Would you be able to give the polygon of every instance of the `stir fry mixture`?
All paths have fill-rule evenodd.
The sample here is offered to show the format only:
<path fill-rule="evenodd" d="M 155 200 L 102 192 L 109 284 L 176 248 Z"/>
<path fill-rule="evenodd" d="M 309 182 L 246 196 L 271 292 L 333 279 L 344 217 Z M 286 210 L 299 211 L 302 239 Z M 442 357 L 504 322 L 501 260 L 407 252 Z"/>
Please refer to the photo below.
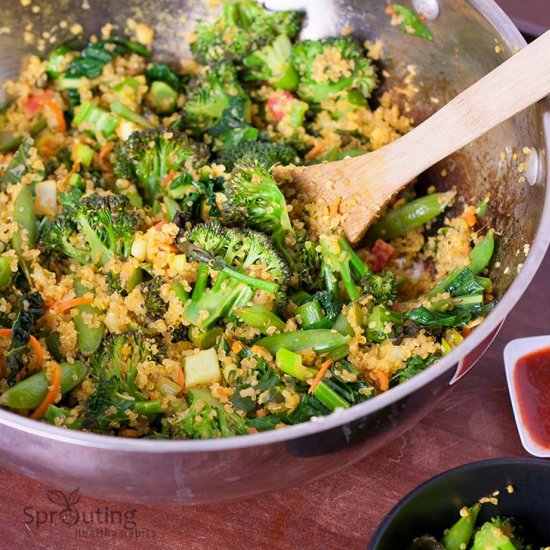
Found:
<path fill-rule="evenodd" d="M 217 19 L 197 22 L 190 46 L 194 59 L 185 61 L 185 72 L 152 60 L 152 33 L 141 31 L 142 43 L 105 32 L 82 49 L 61 45 L 44 60 L 33 56 L 19 78 L 4 85 L 11 102 L 1 111 L 0 144 L 0 406 L 66 428 L 132 437 L 203 438 L 235 436 L 297 424 L 368 400 L 419 373 L 460 343 L 486 315 L 494 302 L 486 270 L 493 254 L 494 234 L 482 220 L 488 205 L 465 206 L 455 192 L 405 190 L 370 230 L 362 246 L 354 251 L 339 231 L 339 204 L 308 204 L 295 191 L 285 166 L 339 159 L 379 148 L 410 129 L 411 121 L 400 112 L 394 91 L 383 88 L 382 72 L 361 43 L 349 35 L 316 41 L 298 41 L 303 16 L 296 12 L 269 12 L 251 0 L 226 3 Z"/>
<path fill-rule="evenodd" d="M 425 535 L 414 540 L 408 550 L 535 550 L 534 546 L 525 542 L 522 533 L 523 529 L 514 518 L 497 516 L 492 517 L 487 521 L 479 525 L 478 516 L 483 504 L 497 500 L 493 497 L 485 497 L 470 507 L 465 507 L 460 510 L 460 517 L 454 525 L 445 531 L 440 541 L 430 535 Z"/>

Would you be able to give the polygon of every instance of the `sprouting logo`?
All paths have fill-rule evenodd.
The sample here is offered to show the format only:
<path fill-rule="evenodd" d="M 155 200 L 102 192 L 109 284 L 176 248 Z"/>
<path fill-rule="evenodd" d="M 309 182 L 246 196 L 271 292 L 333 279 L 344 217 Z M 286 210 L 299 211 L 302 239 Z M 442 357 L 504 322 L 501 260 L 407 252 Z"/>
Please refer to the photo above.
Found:
<path fill-rule="evenodd" d="M 54 504 L 61 506 L 61 510 L 59 512 L 59 517 L 63 523 L 69 526 L 74 526 L 79 522 L 80 516 L 79 512 L 75 507 L 80 501 L 79 487 L 68 494 L 64 494 L 62 491 L 56 490 L 49 490 L 47 493 L 48 500 Z"/>

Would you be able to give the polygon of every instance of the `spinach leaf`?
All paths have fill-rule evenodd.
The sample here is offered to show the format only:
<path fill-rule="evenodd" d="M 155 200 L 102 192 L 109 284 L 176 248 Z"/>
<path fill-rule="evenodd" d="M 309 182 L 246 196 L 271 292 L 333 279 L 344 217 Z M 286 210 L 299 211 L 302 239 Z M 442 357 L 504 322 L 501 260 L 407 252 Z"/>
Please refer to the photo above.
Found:
<path fill-rule="evenodd" d="M 101 75 L 104 66 L 116 57 L 131 51 L 143 56 L 148 56 L 152 53 L 141 44 L 120 38 L 102 39 L 94 43 L 90 43 L 80 52 L 80 56 L 70 62 L 66 70 L 65 76 L 74 78 L 85 77 L 91 79 L 96 78 Z"/>
<path fill-rule="evenodd" d="M 30 171 L 29 158 L 30 154 L 30 150 L 33 144 L 32 138 L 25 138 L 14 155 L 11 159 L 5 171 L 0 180 L 0 184 L 3 188 L 9 184 L 19 183 L 22 177 Z"/>
<path fill-rule="evenodd" d="M 7 360 L 9 370 L 8 377 L 8 382 L 11 386 L 15 381 L 16 375 L 26 366 L 23 359 L 23 356 L 28 347 L 30 337 L 36 322 L 44 313 L 44 302 L 40 292 L 35 292 L 22 295 L 19 301 L 19 309 L 16 318 L 12 327 L 12 340 L 9 348 L 4 354 Z"/>
<path fill-rule="evenodd" d="M 170 86 L 175 90 L 180 92 L 183 91 L 183 78 L 176 74 L 168 64 L 162 63 L 154 63 L 147 69 L 146 74 L 147 82 L 149 84 L 155 81 L 159 81 L 164 82 Z"/>
<path fill-rule="evenodd" d="M 472 318 L 472 313 L 464 308 L 457 307 L 448 312 L 432 311 L 423 306 L 419 306 L 404 314 L 405 318 L 413 322 L 428 328 L 456 327 L 461 328 L 465 326 Z"/>
<path fill-rule="evenodd" d="M 407 360 L 404 368 L 398 371 L 391 377 L 390 384 L 394 386 L 403 382 L 413 377 L 437 361 L 441 357 L 437 354 L 433 354 L 424 359 L 419 356 L 415 356 L 411 357 Z"/>

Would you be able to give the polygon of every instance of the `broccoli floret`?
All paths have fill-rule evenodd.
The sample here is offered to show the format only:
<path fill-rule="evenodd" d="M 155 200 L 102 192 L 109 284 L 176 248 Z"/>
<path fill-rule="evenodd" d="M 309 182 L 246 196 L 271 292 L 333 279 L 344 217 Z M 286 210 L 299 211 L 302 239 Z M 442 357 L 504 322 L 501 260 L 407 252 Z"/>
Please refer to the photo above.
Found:
<path fill-rule="evenodd" d="M 170 424 L 173 437 L 177 438 L 208 439 L 215 437 L 230 437 L 247 434 L 248 430 L 246 421 L 237 414 L 228 412 L 222 403 L 215 399 L 208 389 L 189 389 L 188 396 L 191 406 Z"/>
<path fill-rule="evenodd" d="M 256 232 L 224 228 L 218 224 L 209 223 L 196 226 L 182 235 L 178 240 L 180 248 L 191 258 L 200 262 L 197 276 L 191 297 L 185 306 L 183 316 L 185 320 L 201 329 L 207 329 L 221 318 L 229 315 L 235 308 L 248 305 L 257 290 L 272 294 L 275 305 L 280 305 L 285 299 L 284 291 L 288 280 L 288 268 L 283 260 L 275 251 L 265 235 Z"/>
<path fill-rule="evenodd" d="M 488 548 L 493 548 L 496 550 L 516 550 L 522 546 L 517 547 L 508 535 L 513 536 L 513 528 L 510 534 L 508 530 L 512 525 L 510 521 L 505 519 L 497 518 L 496 521 L 491 521 L 484 523 L 476 533 L 474 539 L 472 550 L 484 550 Z"/>
<path fill-rule="evenodd" d="M 284 233 L 274 234 L 273 241 L 275 246 L 287 262 L 297 284 L 311 288 L 319 288 L 322 283 L 322 277 L 320 276 L 321 266 L 321 257 L 317 249 L 317 244 L 311 241 L 301 238 L 290 244 L 285 240 L 286 234 Z"/>
<path fill-rule="evenodd" d="M 65 209 L 62 213 L 52 219 L 45 218 L 41 225 L 39 233 L 39 242 L 42 249 L 53 258 L 69 257 L 83 264 L 93 263 L 101 267 L 114 256 L 128 258 L 134 235 L 140 224 L 141 219 L 137 212 L 131 205 L 128 198 L 122 195 L 100 195 L 95 193 L 84 197 L 80 201 L 74 208 Z"/>
<path fill-rule="evenodd" d="M 365 293 L 373 296 L 374 300 L 377 304 L 387 304 L 395 300 L 397 292 L 397 281 L 393 272 L 387 270 L 380 273 L 376 274 L 370 270 L 359 282 Z"/>
<path fill-rule="evenodd" d="M 272 235 L 279 232 L 292 233 L 292 228 L 288 213 L 285 197 L 272 177 L 269 169 L 258 162 L 237 163 L 230 179 L 226 183 L 224 190 L 227 200 L 221 203 L 222 217 L 229 222 L 240 222 L 254 228 Z"/>
<path fill-rule="evenodd" d="M 287 165 L 297 162 L 297 155 L 295 150 L 291 147 L 287 145 L 262 141 L 245 141 L 233 148 L 223 151 L 216 162 L 225 166 L 227 170 L 233 170 L 236 163 L 250 163 L 256 160 L 260 164 L 268 169 L 276 164 Z"/>
<path fill-rule="evenodd" d="M 223 115 L 231 106 L 231 102 L 236 98 L 242 98 L 244 104 L 240 105 L 244 122 L 250 122 L 250 102 L 239 82 L 235 68 L 227 64 L 219 64 L 204 68 L 196 74 L 190 84 L 183 111 L 184 115 L 183 122 L 188 128 L 198 132 L 203 132 L 219 123 Z"/>
<path fill-rule="evenodd" d="M 222 61 L 240 62 L 244 57 L 257 50 L 272 41 L 278 34 L 285 33 L 291 38 L 295 37 L 300 30 L 301 22 L 301 15 L 296 12 L 269 12 L 256 2 L 251 0 L 224 2 L 222 15 L 214 21 L 198 21 L 195 32 L 197 38 L 191 45 L 191 51 L 199 61 L 204 64 Z"/>
<path fill-rule="evenodd" d="M 92 358 L 93 378 L 95 386 L 95 390 L 84 403 L 84 407 L 81 417 L 82 427 L 94 431 L 103 432 L 128 426 L 133 416 L 137 415 L 150 416 L 160 413 L 160 402 L 156 400 L 148 401 L 137 388 L 135 382 L 138 364 L 148 361 L 161 362 L 163 357 L 163 350 L 158 340 L 146 337 L 140 333 L 131 332 L 106 338 L 100 351 Z"/>
<path fill-rule="evenodd" d="M 284 34 L 280 34 L 274 41 L 260 49 L 255 51 L 243 60 L 243 64 L 247 69 L 244 74 L 245 80 L 263 80 L 269 82 L 273 87 L 286 90 L 294 90 L 298 83 L 298 74 L 292 63 L 292 45 L 288 36 Z"/>
<path fill-rule="evenodd" d="M 293 63 L 299 75 L 299 83 L 297 89 L 299 97 L 308 102 L 318 103 L 343 93 L 360 92 L 365 98 L 369 97 L 377 84 L 377 80 L 374 68 L 366 56 L 364 50 L 358 42 L 350 37 L 338 37 L 317 41 L 309 40 L 298 42 L 294 48 L 293 55 Z"/>
<path fill-rule="evenodd" d="M 357 283 L 360 279 L 368 274 L 368 268 L 353 250 L 347 241 L 342 237 L 322 235 L 320 241 L 322 260 L 322 270 L 325 280 L 326 290 L 332 293 L 335 299 L 341 298 L 339 283 L 343 286 L 350 300 L 356 300 L 362 295 Z"/>
<path fill-rule="evenodd" d="M 497 516 L 490 519 L 491 524 L 501 530 L 504 536 L 506 536 L 514 546 L 515 550 L 528 550 L 525 543 L 519 532 L 521 529 L 517 522 L 514 518 Z"/>
<path fill-rule="evenodd" d="M 167 175 L 171 172 L 177 173 L 184 171 L 188 162 L 195 168 L 203 166 L 209 158 L 208 148 L 203 144 L 199 144 L 190 140 L 186 134 L 172 128 L 155 128 L 132 133 L 128 139 L 115 149 L 115 163 L 114 170 L 117 176 L 137 181 L 140 188 L 145 198 L 150 204 L 167 193 L 164 182 Z"/>
<path fill-rule="evenodd" d="M 161 318 L 166 312 L 168 308 L 168 304 L 163 300 L 160 294 L 160 289 L 164 282 L 163 278 L 157 276 L 145 283 L 143 290 L 145 308 L 148 316 L 155 320 Z"/>
<path fill-rule="evenodd" d="M 220 257 L 227 265 L 246 273 L 251 267 L 262 268 L 269 274 L 271 280 L 284 289 L 288 283 L 289 273 L 288 267 L 283 259 L 276 251 L 270 241 L 264 234 L 250 230 L 243 230 L 235 228 L 226 228 L 214 222 L 198 225 L 183 233 L 182 238 L 178 237 L 178 241 L 183 251 L 199 261 L 208 262 L 213 257 Z"/>

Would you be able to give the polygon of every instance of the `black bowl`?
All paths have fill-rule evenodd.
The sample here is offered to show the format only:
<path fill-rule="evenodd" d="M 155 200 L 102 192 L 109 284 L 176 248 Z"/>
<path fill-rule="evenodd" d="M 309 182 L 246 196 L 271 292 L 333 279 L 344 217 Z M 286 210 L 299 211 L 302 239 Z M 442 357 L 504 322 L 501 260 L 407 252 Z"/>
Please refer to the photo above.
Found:
<path fill-rule="evenodd" d="M 379 527 L 369 545 L 367 550 L 406 550 L 415 538 L 429 533 L 439 539 L 445 529 L 450 527 L 459 517 L 458 513 L 461 507 L 470 506 L 482 497 L 487 496 L 499 490 L 498 505 L 487 504 L 483 506 L 478 517 L 478 525 L 496 515 L 515 517 L 524 528 L 525 538 L 537 548 L 550 545 L 550 461 L 522 458 L 505 458 L 472 463 L 448 471 L 433 478 L 414 490 L 397 504 Z M 510 494 L 505 490 L 509 484 L 516 490 Z"/>

